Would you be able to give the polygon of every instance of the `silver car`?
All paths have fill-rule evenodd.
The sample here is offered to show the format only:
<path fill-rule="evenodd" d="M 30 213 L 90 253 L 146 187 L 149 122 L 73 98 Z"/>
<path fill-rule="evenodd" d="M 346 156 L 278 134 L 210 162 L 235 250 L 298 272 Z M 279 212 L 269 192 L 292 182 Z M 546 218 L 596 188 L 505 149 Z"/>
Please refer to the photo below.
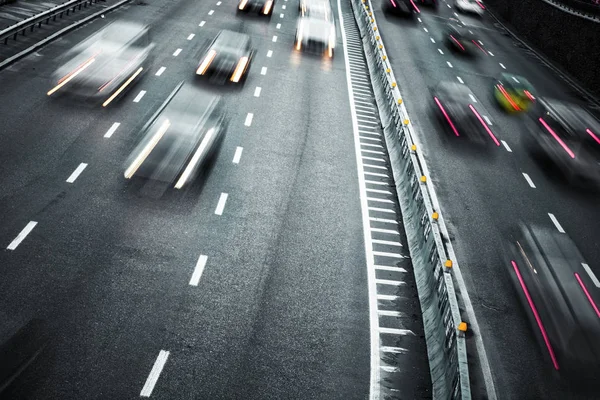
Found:
<path fill-rule="evenodd" d="M 310 8 L 303 16 L 299 18 L 296 34 L 295 45 L 295 49 L 299 51 L 303 51 L 315 52 L 321 54 L 325 54 L 329 59 L 333 57 L 336 40 L 336 30 L 331 10 L 328 3 L 325 5 Z"/>

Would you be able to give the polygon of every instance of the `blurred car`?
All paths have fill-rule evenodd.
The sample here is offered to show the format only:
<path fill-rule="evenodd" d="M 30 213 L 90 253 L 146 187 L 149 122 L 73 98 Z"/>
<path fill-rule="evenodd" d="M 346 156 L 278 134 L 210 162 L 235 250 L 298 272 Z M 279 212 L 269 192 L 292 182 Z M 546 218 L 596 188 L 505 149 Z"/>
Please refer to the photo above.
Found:
<path fill-rule="evenodd" d="M 512 113 L 524 112 L 528 110 L 530 106 L 535 100 L 534 94 L 535 90 L 528 80 L 520 76 L 504 73 L 503 73 L 494 86 L 494 95 L 500 106 L 506 111 Z"/>
<path fill-rule="evenodd" d="M 414 12 L 419 13 L 421 12 L 415 3 L 416 0 L 384 0 L 383 8 L 384 12 L 388 13 L 393 15 L 402 16 L 413 18 L 414 16 Z"/>
<path fill-rule="evenodd" d="M 299 11 L 300 15 L 304 15 L 311 7 L 316 6 L 314 7 L 325 6 L 323 5 L 329 6 L 329 0 L 300 0 L 299 3 Z"/>
<path fill-rule="evenodd" d="M 451 18 L 445 27 L 444 31 L 445 39 L 450 48 L 464 54 L 472 55 L 479 51 L 481 51 L 487 55 L 486 51 L 482 47 L 478 42 L 478 40 L 474 32 L 463 24 L 458 19 Z"/>
<path fill-rule="evenodd" d="M 227 30 L 222 30 L 216 36 L 201 59 L 196 71 L 196 74 L 200 76 L 208 76 L 214 81 L 220 83 L 225 83 L 228 78 L 230 82 L 237 83 L 244 82 L 247 77 L 255 51 L 252 49 L 249 35 Z"/>
<path fill-rule="evenodd" d="M 524 137 L 525 143 L 529 150 L 537 156 L 549 161 L 558 167 L 558 168 L 571 183 L 578 185 L 587 185 L 591 188 L 598 188 L 600 184 L 600 122 L 581 106 L 559 100 L 546 98 L 538 98 L 527 114 L 528 118 L 526 133 Z"/>
<path fill-rule="evenodd" d="M 439 1 L 437 0 L 417 0 L 417 4 L 418 3 L 425 6 L 436 9 L 438 8 L 438 5 Z"/>
<path fill-rule="evenodd" d="M 94 35 L 77 45 L 65 55 L 68 61 L 58 68 L 51 78 L 57 83 L 46 95 L 51 96 L 58 92 L 62 92 L 94 102 L 102 102 L 103 107 L 107 106 L 118 97 L 125 93 L 146 71 L 151 61 L 151 53 L 154 46 L 149 37 L 149 28 L 145 25 L 124 21 L 115 21 Z"/>
<path fill-rule="evenodd" d="M 600 371 L 600 314 L 597 303 L 600 299 L 600 291 L 586 269 L 590 268 L 569 236 L 553 228 L 533 225 L 521 224 L 517 236 L 517 240 L 509 244 L 507 265 L 509 274 L 530 321 L 544 351 L 555 370 L 560 371 L 567 377 L 575 377 L 579 379 L 596 379 Z"/>
<path fill-rule="evenodd" d="M 272 16 L 273 9 L 275 4 L 275 0 L 240 0 L 238 4 L 237 12 L 254 12 L 260 15 L 268 16 Z"/>
<path fill-rule="evenodd" d="M 202 167 L 214 155 L 226 132 L 227 124 L 220 97 L 205 92 L 188 84 L 181 82 L 143 128 L 141 132 L 142 138 L 126 161 L 126 169 L 124 175 L 126 179 L 138 176 L 175 185 L 174 188 L 179 189 L 192 182 Z"/>
<path fill-rule="evenodd" d="M 485 7 L 481 1 L 477 0 L 454 0 L 454 5 L 457 10 L 463 13 L 471 13 L 476 14 L 479 16 L 483 15 Z"/>
<path fill-rule="evenodd" d="M 443 81 L 432 90 L 434 101 L 439 111 L 443 121 L 449 126 L 454 134 L 458 137 L 462 134 L 476 141 L 482 142 L 484 137 L 481 133 L 486 132 L 498 147 L 500 144 L 484 119 L 478 108 L 482 107 L 473 93 L 466 85 L 447 81 Z"/>
<path fill-rule="evenodd" d="M 336 30 L 335 25 L 329 4 L 325 5 L 311 7 L 304 15 L 299 18 L 296 32 L 295 43 L 295 49 L 323 54 L 331 58 L 333 57 L 336 40 Z"/>

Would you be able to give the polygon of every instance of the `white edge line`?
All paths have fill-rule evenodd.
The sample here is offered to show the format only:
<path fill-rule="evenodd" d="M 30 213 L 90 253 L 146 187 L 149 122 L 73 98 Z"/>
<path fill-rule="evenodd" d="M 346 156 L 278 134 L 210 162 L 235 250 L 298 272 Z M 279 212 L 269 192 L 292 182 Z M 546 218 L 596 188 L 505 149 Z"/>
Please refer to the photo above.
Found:
<path fill-rule="evenodd" d="M 344 52 L 344 60 L 346 68 L 347 87 L 352 118 L 352 123 L 359 184 L 365 252 L 367 264 L 368 287 L 369 299 L 370 341 L 371 345 L 370 386 L 370 400 L 378 400 L 380 397 L 380 354 L 379 349 L 381 340 L 378 332 L 379 318 L 377 310 L 377 288 L 375 282 L 376 277 L 375 274 L 373 250 L 369 244 L 371 240 L 370 226 L 366 188 L 362 163 L 360 138 L 357 123 L 357 117 L 354 102 L 354 98 L 351 85 L 350 68 L 347 47 L 346 33 L 344 27 L 344 19 L 341 7 L 340 0 L 337 0 L 338 12 L 339 19 Z"/>

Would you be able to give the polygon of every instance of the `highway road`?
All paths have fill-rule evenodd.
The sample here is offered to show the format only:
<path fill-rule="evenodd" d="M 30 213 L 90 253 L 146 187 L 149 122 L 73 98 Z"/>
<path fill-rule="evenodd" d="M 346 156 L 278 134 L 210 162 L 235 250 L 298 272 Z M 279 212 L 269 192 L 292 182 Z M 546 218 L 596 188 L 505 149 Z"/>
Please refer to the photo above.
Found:
<path fill-rule="evenodd" d="M 372 354 L 373 304 L 381 309 L 378 326 L 405 313 L 412 322 L 393 326 L 410 329 L 414 335 L 401 339 L 393 328 L 381 342 L 393 354 L 409 351 L 408 357 L 385 355 L 406 378 L 399 385 L 406 393 L 427 393 L 430 383 L 418 304 L 409 259 L 387 248 L 401 245 L 392 228 L 382 228 L 402 219 L 389 208 L 384 222 L 362 209 L 360 170 L 363 166 L 357 162 L 356 112 L 351 108 L 342 40 L 338 37 L 339 50 L 332 62 L 292 52 L 297 13 L 297 3 L 278 0 L 272 20 L 235 17 L 236 0 L 168 0 L 124 7 L 69 34 L 0 73 L 2 128 L 0 138 L 0 267 L 0 344 L 32 320 L 40 320 L 27 348 L 43 350 L 1 396 L 8 399 L 92 399 L 148 397 L 163 399 L 365 399 L 370 389 L 370 366 L 379 353 Z M 202 181 L 184 192 L 161 192 L 151 185 L 123 180 L 124 162 L 136 141 L 136 133 L 181 80 L 193 83 L 200 50 L 221 28 L 249 33 L 257 51 L 246 86 L 238 89 L 204 88 L 223 95 L 231 122 L 217 161 Z M 59 66 L 61 54 L 117 17 L 151 24 L 156 57 L 146 76 L 122 100 L 105 110 L 47 98 L 51 73 Z M 371 198 L 392 183 L 373 177 Z M 379 251 L 378 271 L 369 270 L 371 247 Z M 362 113 L 379 122 L 363 101 Z M 380 243 L 365 244 L 366 230 Z M 378 292 L 396 300 L 373 301 Z M 394 282 L 403 272 L 404 282 L 397 289 Z"/>
<path fill-rule="evenodd" d="M 520 220 L 564 230 L 577 244 L 594 274 L 600 277 L 600 247 L 598 224 L 600 217 L 600 197 L 596 194 L 574 189 L 536 162 L 523 147 L 520 137 L 524 129 L 522 117 L 505 115 L 496 105 L 492 95 L 493 82 L 503 71 L 523 76 L 532 82 L 539 94 L 561 99 L 578 98 L 578 94 L 530 52 L 515 45 L 510 37 L 502 34 L 489 15 L 480 18 L 456 13 L 450 2 L 440 1 L 438 12 L 425 7 L 414 21 L 384 15 L 380 2 L 374 3 L 376 19 L 409 114 L 421 142 L 452 237 L 452 241 L 481 330 L 499 399 L 578 399 L 597 398 L 597 388 L 585 388 L 564 382 L 554 376 L 549 359 L 534 338 L 503 264 L 502 244 Z M 429 90 L 441 81 L 461 82 L 471 89 L 485 110 L 491 130 L 501 142 L 497 147 L 491 139 L 482 147 L 472 146 L 463 139 L 446 135 L 434 116 L 436 108 Z M 448 18 L 458 18 L 469 26 L 478 36 L 483 50 L 472 60 L 454 54 L 444 45 L 442 29 Z"/>

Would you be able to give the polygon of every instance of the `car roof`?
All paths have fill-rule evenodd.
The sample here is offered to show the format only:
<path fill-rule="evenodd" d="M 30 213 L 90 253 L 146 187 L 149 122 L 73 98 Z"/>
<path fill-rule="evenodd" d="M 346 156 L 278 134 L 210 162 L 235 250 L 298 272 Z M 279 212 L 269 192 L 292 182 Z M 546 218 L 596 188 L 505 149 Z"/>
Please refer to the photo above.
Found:
<path fill-rule="evenodd" d="M 221 98 L 213 94 L 207 92 L 188 84 L 184 84 L 169 102 L 161 114 L 165 117 L 171 119 L 172 125 L 175 127 L 186 124 L 190 120 L 197 121 L 205 120 L 211 117 L 215 111 L 219 109 Z"/>
<path fill-rule="evenodd" d="M 459 99 L 463 99 L 471 102 L 469 95 L 473 95 L 473 92 L 466 85 L 450 81 L 442 81 L 437 85 L 436 90 L 437 93 L 444 96 L 444 98 Z"/>
<path fill-rule="evenodd" d="M 224 48 L 241 48 L 245 47 L 249 44 L 250 40 L 249 35 L 242 33 L 229 30 L 220 31 L 215 40 L 214 45 L 215 47 Z"/>

